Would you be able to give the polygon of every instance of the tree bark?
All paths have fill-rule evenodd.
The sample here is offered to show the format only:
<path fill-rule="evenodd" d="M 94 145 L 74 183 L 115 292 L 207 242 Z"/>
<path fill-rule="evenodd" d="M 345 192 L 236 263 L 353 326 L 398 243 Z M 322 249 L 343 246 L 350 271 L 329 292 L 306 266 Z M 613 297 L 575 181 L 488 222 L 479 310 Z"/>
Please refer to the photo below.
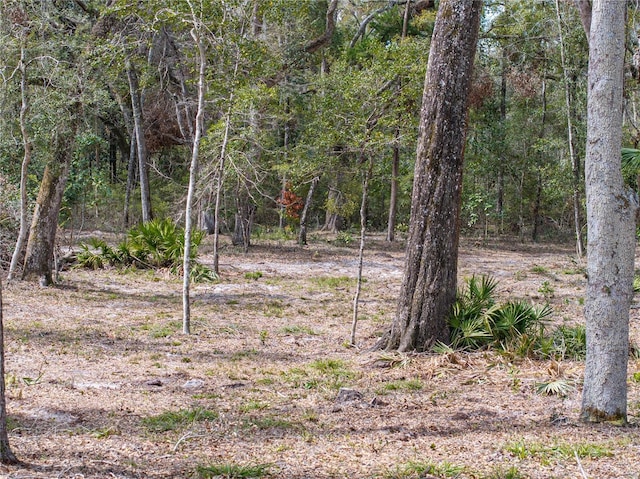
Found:
<path fill-rule="evenodd" d="M 6 389 L 5 378 L 5 358 L 4 335 L 3 313 L 2 292 L 2 285 L 0 282 L 0 461 L 4 464 L 15 464 L 19 462 L 17 458 L 12 451 L 9 442 L 7 427 Z"/>
<path fill-rule="evenodd" d="M 426 351 L 437 341 L 448 343 L 449 335 L 447 320 L 456 297 L 458 248 L 460 228 L 459 218 L 461 198 L 463 157 L 467 122 L 467 100 L 470 88 L 482 6 L 481 0 L 464 1 L 442 0 L 439 5 L 430 51 L 424 89 L 412 199 L 411 218 L 403 282 L 398 302 L 398 309 L 389 334 L 381 339 L 377 346 L 390 350 L 409 351 L 413 350 Z"/>
<path fill-rule="evenodd" d="M 592 9 L 591 0 L 574 0 L 575 4 L 579 11 L 581 22 L 583 26 L 586 36 L 588 43 L 590 40 L 590 35 L 592 19 Z"/>
<path fill-rule="evenodd" d="M 130 90 L 133 118 L 137 148 L 137 153 L 139 165 L 139 180 L 141 192 L 142 222 L 149 222 L 152 218 L 152 213 L 147 161 L 147 151 L 143 127 L 142 102 L 137 74 L 133 65 L 128 59 L 126 65 L 126 69 Z"/>
<path fill-rule="evenodd" d="M 587 347 L 581 419 L 590 422 L 612 421 L 624 424 L 627 420 L 627 368 L 629 349 L 629 312 L 632 296 L 635 244 L 635 217 L 638 206 L 636 196 L 625 190 L 621 169 L 620 153 L 622 145 L 622 133 L 626 2 L 614 2 L 607 0 L 596 0 L 593 5 L 590 44 L 588 83 L 587 149 L 585 166 L 588 234 L 587 261 L 588 284 L 585 307 Z"/>
<path fill-rule="evenodd" d="M 53 284 L 52 267 L 59 214 L 74 148 L 75 131 L 70 134 L 56 133 L 53 148 L 54 158 L 46 165 L 37 198 L 30 229 L 25 258 L 22 279 L 27 280 L 39 279 L 42 286 Z"/>
<path fill-rule="evenodd" d="M 311 41 L 304 47 L 304 51 L 310 54 L 315 52 L 329 44 L 331 42 L 336 26 L 337 10 L 338 0 L 330 0 L 326 14 L 326 23 L 325 32 L 320 36 Z"/>

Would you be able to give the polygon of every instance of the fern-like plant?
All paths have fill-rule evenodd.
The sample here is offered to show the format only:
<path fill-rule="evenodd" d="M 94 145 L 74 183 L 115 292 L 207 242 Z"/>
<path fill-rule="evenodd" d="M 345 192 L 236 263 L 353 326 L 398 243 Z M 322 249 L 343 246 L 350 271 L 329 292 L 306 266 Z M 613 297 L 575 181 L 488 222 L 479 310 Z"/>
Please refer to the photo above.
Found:
<path fill-rule="evenodd" d="M 136 226 L 129 231 L 125 240 L 114 248 L 109 247 L 103 240 L 93 238 L 86 244 L 80 244 L 81 250 L 78 254 L 78 266 L 94 269 L 99 269 L 104 267 L 108 264 L 118 267 L 125 267 L 134 266 L 141 269 L 152 268 L 167 268 L 175 274 L 181 274 L 182 270 L 184 250 L 184 229 L 179 227 L 170 219 L 155 220 Z M 214 271 L 199 263 L 195 262 L 198 247 L 205 236 L 204 231 L 193 231 L 190 257 L 194 264 L 191 271 L 191 279 L 195 282 L 214 281 L 218 278 Z"/>

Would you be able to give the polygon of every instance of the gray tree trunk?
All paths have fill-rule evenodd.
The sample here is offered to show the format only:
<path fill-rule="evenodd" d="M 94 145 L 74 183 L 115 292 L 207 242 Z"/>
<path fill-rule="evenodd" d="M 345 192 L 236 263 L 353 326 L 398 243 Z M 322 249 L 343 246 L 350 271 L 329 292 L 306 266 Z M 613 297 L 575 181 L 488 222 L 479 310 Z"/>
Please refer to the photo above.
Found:
<path fill-rule="evenodd" d="M 139 165 L 139 179 L 141 194 L 142 218 L 143 222 L 149 222 L 152 218 L 152 213 L 147 161 L 147 152 L 144 134 L 143 125 L 142 102 L 137 74 L 132 63 L 128 60 L 126 64 L 126 69 L 130 90 L 135 136 L 137 147 L 137 153 Z"/>
<path fill-rule="evenodd" d="M 184 254 L 183 263 L 183 334 L 190 334 L 190 283 L 191 261 L 192 213 L 198 171 L 199 149 L 204 127 L 205 100 L 206 86 L 205 80 L 206 66 L 206 57 L 205 48 L 199 32 L 199 22 L 194 17 L 194 23 L 198 25 L 191 30 L 191 35 L 198 49 L 199 70 L 198 83 L 198 103 L 193 141 L 188 190 L 185 212 Z"/>
<path fill-rule="evenodd" d="M 587 147 L 585 168 L 588 230 L 587 265 L 588 282 L 585 308 L 587 349 L 581 419 L 590 422 L 610 421 L 627 423 L 627 366 L 629 350 L 629 313 L 632 291 L 635 245 L 635 215 L 638 207 L 636 197 L 625 189 L 621 169 L 620 153 L 622 144 L 622 133 L 626 3 L 607 0 L 596 0 L 593 4 L 589 57 Z"/>
<path fill-rule="evenodd" d="M 6 404 L 5 381 L 5 359 L 4 336 L 3 314 L 2 293 L 2 286 L 0 282 L 0 461 L 4 464 L 15 464 L 19 462 L 10 447 L 7 428 L 7 415 Z"/>
<path fill-rule="evenodd" d="M 432 39 L 424 88 L 413 190 L 410 226 L 403 282 L 398 303 L 398 309 L 389 334 L 381 339 L 377 346 L 390 350 L 408 351 L 415 350 L 426 351 L 437 341 L 448 343 L 449 335 L 447 320 L 456 297 L 458 248 L 460 228 L 459 217 L 461 198 L 463 157 L 467 122 L 467 100 L 470 88 L 482 6 L 482 1 L 441 0 Z"/>
<path fill-rule="evenodd" d="M 576 239 L 576 253 L 578 257 L 582 257 L 584 253 L 583 241 L 581 231 L 581 222 L 580 177 L 579 159 L 576 154 L 574 144 L 575 142 L 574 137 L 572 115 L 571 92 L 568 72 L 566 66 L 566 61 L 565 46 L 560 9 L 559 0 L 555 1 L 559 37 L 561 58 L 561 64 L 563 72 L 563 80 L 565 92 L 565 101 L 567 120 L 568 142 L 569 149 L 572 167 L 572 180 L 574 219 L 574 228 Z M 590 27 L 590 13 L 589 15 L 589 29 Z"/>
<path fill-rule="evenodd" d="M 23 159 L 21 166 L 20 189 L 20 227 L 18 236 L 10 264 L 8 276 L 8 280 L 13 279 L 17 270 L 19 262 L 23 255 L 29 229 L 28 220 L 28 206 L 27 187 L 28 171 L 32 156 L 31 142 L 27 128 L 26 121 L 26 117 L 29 107 L 27 91 L 27 74 L 25 58 L 25 49 L 23 45 L 21 49 L 20 65 L 21 81 L 21 106 L 19 120 L 23 143 L 24 152 Z"/>

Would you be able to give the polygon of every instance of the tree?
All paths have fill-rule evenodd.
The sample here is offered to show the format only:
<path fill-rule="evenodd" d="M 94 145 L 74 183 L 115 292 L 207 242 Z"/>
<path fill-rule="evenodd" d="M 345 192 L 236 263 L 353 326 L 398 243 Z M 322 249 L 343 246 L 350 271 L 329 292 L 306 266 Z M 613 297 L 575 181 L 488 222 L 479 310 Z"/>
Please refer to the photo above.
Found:
<path fill-rule="evenodd" d="M 396 315 L 389 334 L 382 338 L 378 345 L 389 350 L 428 350 L 436 341 L 449 342 L 447 319 L 456 296 L 458 246 L 460 230 L 459 219 L 467 110 L 467 100 L 469 95 L 481 13 L 482 1 L 459 2 L 455 0 L 443 0 L 439 5 L 430 51 L 424 88 L 413 190 L 410 226 L 403 280 Z"/>
<path fill-rule="evenodd" d="M 625 190 L 621 169 L 620 153 L 622 144 L 622 135 L 626 2 L 612 2 L 608 0 L 595 0 L 593 4 L 590 40 L 588 88 L 587 152 L 585 166 L 588 234 L 587 239 L 587 292 L 585 305 L 587 349 L 581 419 L 589 422 L 612 421 L 627 423 L 627 366 L 629 350 L 629 312 L 632 295 L 635 245 L 635 217 L 638 207 L 637 198 Z"/>
<path fill-rule="evenodd" d="M 15 464 L 19 462 L 10 447 L 8 436 L 7 427 L 6 394 L 5 393 L 5 358 L 4 339 L 3 316 L 2 291 L 2 286 L 0 282 L 0 461 L 4 464 Z"/>
<path fill-rule="evenodd" d="M 198 101 L 194 136 L 192 144 L 192 153 L 187 197 L 185 211 L 185 228 L 183 274 L 183 333 L 190 334 L 190 295 L 191 249 L 193 201 L 198 173 L 199 151 L 204 128 L 205 102 L 206 85 L 205 81 L 206 65 L 206 53 L 201 31 L 202 27 L 202 20 L 197 17 L 193 7 L 189 1 L 194 25 L 190 33 L 198 50 L 198 60 L 199 64 L 198 77 Z"/>

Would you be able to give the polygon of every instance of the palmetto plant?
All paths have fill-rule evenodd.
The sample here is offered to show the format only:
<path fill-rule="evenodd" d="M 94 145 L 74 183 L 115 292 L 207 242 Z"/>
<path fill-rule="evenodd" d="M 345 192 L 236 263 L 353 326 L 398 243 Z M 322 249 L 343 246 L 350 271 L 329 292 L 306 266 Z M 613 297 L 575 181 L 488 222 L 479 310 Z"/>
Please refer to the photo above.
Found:
<path fill-rule="evenodd" d="M 102 268 L 107 264 L 118 267 L 134 266 L 138 268 L 168 268 L 174 273 L 181 273 L 184 251 L 184 229 L 177 226 L 171 219 L 155 220 L 136 226 L 129 231 L 126 239 L 114 248 L 108 246 L 106 242 L 100 239 L 91 238 L 86 244 L 80 244 L 81 251 L 78 255 L 78 266 L 94 269 Z M 204 265 L 195 262 L 191 272 L 191 277 L 194 282 L 211 281 L 217 279 L 215 273 Z M 197 256 L 197 249 L 204 237 L 204 231 L 197 231 L 192 234 L 191 241 L 191 259 L 195 260 Z"/>
<path fill-rule="evenodd" d="M 465 282 L 465 287 L 460 290 L 449 319 L 451 346 L 456 349 L 463 349 L 474 350 L 494 345 L 506 349 L 516 341 L 520 341 L 530 333 L 534 336 L 541 336 L 544 324 L 544 319 L 550 315 L 552 311 L 549 306 L 538 308 L 523 301 L 512 301 L 502 304 L 497 304 L 494 299 L 494 295 L 498 282 L 490 276 L 472 277 Z"/>

